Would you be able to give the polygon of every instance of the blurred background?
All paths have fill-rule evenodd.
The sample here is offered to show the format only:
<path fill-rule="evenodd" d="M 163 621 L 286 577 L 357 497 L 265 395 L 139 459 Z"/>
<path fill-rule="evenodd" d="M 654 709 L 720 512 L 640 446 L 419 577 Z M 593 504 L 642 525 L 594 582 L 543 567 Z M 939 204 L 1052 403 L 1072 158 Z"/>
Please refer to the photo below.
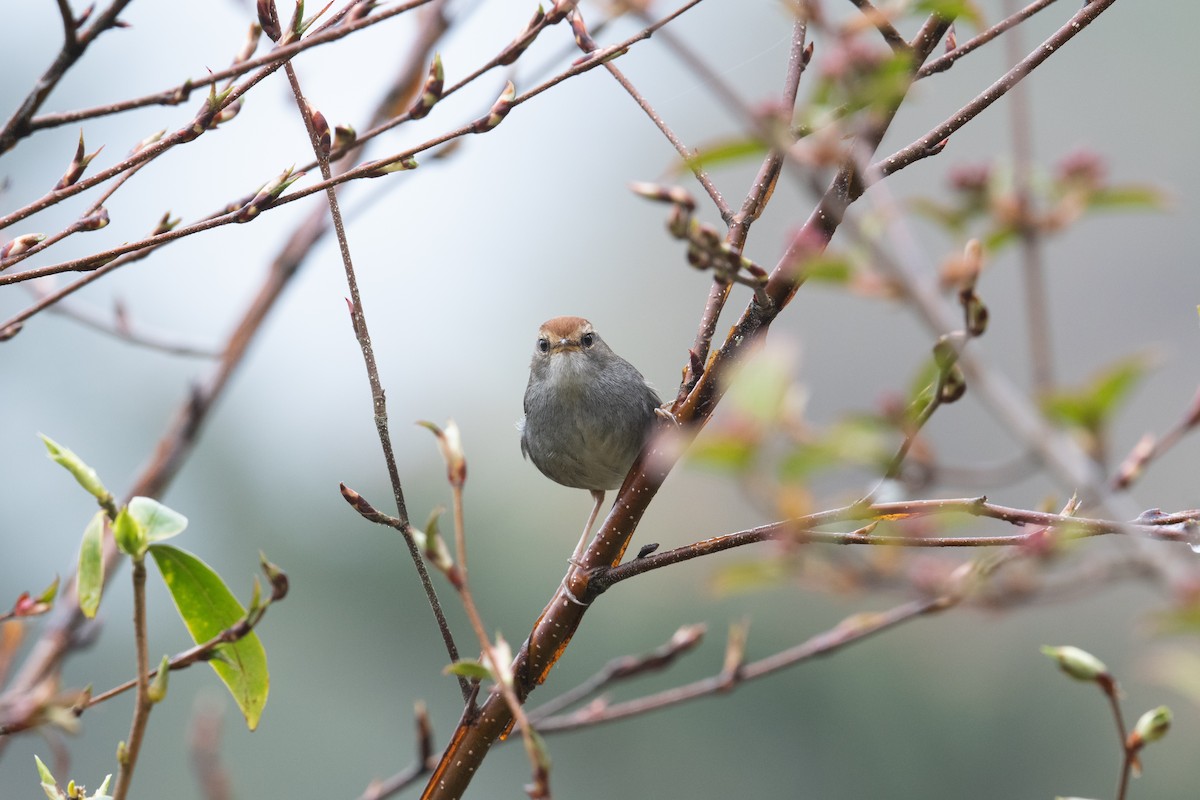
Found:
<path fill-rule="evenodd" d="M 663 229 L 666 210 L 631 194 L 631 180 L 684 184 L 673 149 L 610 76 L 597 69 L 516 108 L 499 128 L 414 171 L 347 186 L 340 196 L 389 407 L 392 432 L 414 524 L 451 499 L 434 439 L 414 421 L 458 422 L 470 465 L 466 508 L 473 584 L 489 626 L 519 644 L 559 580 L 591 499 L 545 480 L 520 454 L 515 427 L 539 323 L 558 314 L 583 315 L 666 395 L 673 395 L 709 286 Z M 238 797 L 356 797 L 371 780 L 405 768 L 414 758 L 413 702 L 427 702 L 440 750 L 462 706 L 405 548 L 389 530 L 363 522 L 338 496 L 339 481 L 391 510 L 362 359 L 347 318 L 345 277 L 332 239 L 318 248 L 271 316 L 164 500 L 191 520 L 179 544 L 204 558 L 245 599 L 261 550 L 290 573 L 292 592 L 259 630 L 272 666 L 271 697 L 258 732 L 249 733 L 207 666 L 172 675 L 169 700 L 153 713 L 133 795 L 201 797 L 189 770 L 185 731 L 197 705 L 226 707 L 222 753 Z M 1037 647 L 1070 642 L 1098 654 L 1122 680 L 1128 719 L 1164 702 L 1177 714 L 1174 733 L 1150 749 L 1131 796 L 1147 800 L 1196 797 L 1197 702 L 1162 680 L 1158 665 L 1197 642 L 1155 635 L 1154 615 L 1169 599 L 1145 584 L 1123 583 L 1064 602 L 993 613 L 967 607 L 917 621 L 824 659 L 685 707 L 549 739 L 557 797 L 1111 797 L 1121 752 L 1100 692 L 1059 676 Z M 1045 245 L 1054 360 L 1062 383 L 1075 386 L 1118 357 L 1151 351 L 1156 362 L 1113 428 L 1114 455 L 1178 420 L 1197 387 L 1200 122 L 1190 85 L 1200 61 L 1190 38 L 1200 19 L 1195 5 L 1118 3 L 1027 81 L 1034 160 L 1047 169 L 1082 146 L 1104 155 L 1112 181 L 1154 183 L 1171 197 L 1165 211 L 1094 215 Z M 209 362 L 133 347 L 59 316 L 40 314 L 0 351 L 0 599 L 69 574 L 92 503 L 45 454 L 38 431 L 77 451 L 120 496 Z M 577 684 L 612 657 L 653 649 L 685 623 L 707 622 L 707 642 L 669 671 L 613 690 L 621 699 L 719 672 L 727 626 L 750 619 L 748 658 L 760 658 L 829 628 L 849 614 L 892 607 L 907 593 L 816 593 L 789 581 L 730 597 L 713 590 L 722 567 L 763 558 L 766 547 L 688 563 L 618 586 L 596 605 L 534 704 Z M 107 203 L 113 224 L 52 249 L 37 266 L 142 237 L 167 209 L 186 222 L 210 213 L 312 155 L 282 71 L 251 92 L 238 118 L 154 163 Z M 321 197 L 271 211 L 252 223 L 190 237 L 96 283 L 72 301 L 106 313 L 120 300 L 135 328 L 218 348 L 292 229 Z M 812 422 L 824 425 L 906 389 L 932 341 L 903 305 L 809 284 L 771 331 L 791 351 Z M 121 15 L 131 27 L 106 33 L 49 99 L 46 111 L 70 110 L 162 90 L 230 62 L 255 14 L 251 3 L 137 3 Z M 790 41 L 790 19 L 783 3 L 707 1 L 669 26 L 755 107 L 779 95 Z M 407 14 L 296 60 L 307 95 L 330 121 L 360 127 L 407 54 L 417 23 Z M 772 521 L 730 478 L 684 464 L 672 474 L 633 541 L 671 546 Z M 698 146 L 739 132 L 737 118 L 655 38 L 620 59 L 620 66 L 685 142 Z M 567 26 L 546 31 L 509 76 L 497 71 L 374 143 L 368 158 L 395 152 L 482 115 L 510 77 L 525 89 L 577 58 Z M 879 151 L 889 154 L 945 118 L 1007 69 L 1004 44 L 996 42 L 918 86 Z M 892 198 L 944 195 L 948 169 L 1010 158 L 1012 109 L 1007 97 L 952 138 L 947 149 L 888 180 Z M 6 119 L 58 51 L 62 27 L 52 2 L 7 8 L 10 35 L 1 53 L 0 111 Z M 992 262 L 981 284 L 993 325 L 973 347 L 1026 388 L 1029 368 L 1024 301 L 1014 252 Z M 527 3 L 450 2 L 454 26 L 440 48 L 449 84 L 484 62 L 519 33 L 535 8 Z M 104 689 L 133 675 L 127 569 L 107 589 L 97 644 L 69 660 L 66 684 Z M 934 417 L 927 436 L 947 461 L 996 463 L 1020 450 L 969 394 Z M 80 127 L 66 126 L 34 136 L 0 159 L 6 210 L 46 192 L 69 163 Z M 115 767 L 116 743 L 127 736 L 131 696 L 87 712 L 81 735 L 67 738 L 71 776 L 92 786 Z M 138 139 L 188 122 L 202 97 L 177 108 L 150 108 L 82 123 L 88 149 L 105 146 L 90 172 L 114 164 Z M 1137 508 L 1197 507 L 1197 441 L 1185 439 L 1135 486 Z M 771 266 L 813 205 L 805 185 L 785 178 L 746 251 Z M 521 747 L 499 746 L 486 761 L 470 795 L 516 797 L 530 775 Z M 0 797 L 30 796 L 37 789 L 32 755 L 52 752 L 42 738 L 14 740 L 0 763 Z M 191 644 L 165 592 L 151 580 L 151 659 Z M 962 245 L 918 221 L 906 227 L 914 269 L 931 270 Z M 1029 507 L 1072 490 L 1037 475 L 991 494 L 994 502 Z M 1058 3 L 1020 29 L 1025 52 L 1056 29 L 1077 7 Z M 51 232 L 72 221 L 92 198 L 86 194 L 16 227 Z M 742 161 L 713 171 L 726 197 L 737 205 L 758 165 Z M 465 620 L 445 582 L 435 578 L 465 652 L 474 652 Z M 0 290 L 5 319 L 31 302 L 23 285 Z M 869 488 L 861 483 L 830 487 L 818 502 L 831 507 Z M 608 45 L 642 27 L 622 19 L 598 37 Z M 732 322 L 750 294 L 737 288 L 718 331 Z M 989 24 L 1004 16 L 1002 3 L 978 3 Z M 719 226 L 711 205 L 701 201 L 699 217 Z M 1173 558 L 1197 558 L 1183 546 L 1169 545 Z"/>

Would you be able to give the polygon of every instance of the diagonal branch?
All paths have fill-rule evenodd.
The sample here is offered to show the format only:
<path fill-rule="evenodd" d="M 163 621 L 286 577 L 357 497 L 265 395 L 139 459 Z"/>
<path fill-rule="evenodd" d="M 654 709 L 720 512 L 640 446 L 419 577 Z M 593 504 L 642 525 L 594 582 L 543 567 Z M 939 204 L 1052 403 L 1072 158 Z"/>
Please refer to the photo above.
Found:
<path fill-rule="evenodd" d="M 975 98 L 919 139 L 872 165 L 867 172 L 869 182 L 873 183 L 941 150 L 946 139 L 980 114 L 1098 18 L 1102 13 L 1114 4 L 1117 0 L 1094 0 L 1084 6 L 1039 46 Z"/>
<path fill-rule="evenodd" d="M 19 138 L 27 134 L 30 120 L 71 67 L 76 63 L 90 45 L 100 34 L 117 25 L 117 17 L 132 0 L 117 0 L 98 14 L 92 24 L 80 33 L 74 29 L 75 21 L 64 1 L 60 0 L 59 6 L 65 30 L 64 44 L 55 60 L 34 86 L 16 111 L 0 130 L 0 154 L 9 151 Z"/>

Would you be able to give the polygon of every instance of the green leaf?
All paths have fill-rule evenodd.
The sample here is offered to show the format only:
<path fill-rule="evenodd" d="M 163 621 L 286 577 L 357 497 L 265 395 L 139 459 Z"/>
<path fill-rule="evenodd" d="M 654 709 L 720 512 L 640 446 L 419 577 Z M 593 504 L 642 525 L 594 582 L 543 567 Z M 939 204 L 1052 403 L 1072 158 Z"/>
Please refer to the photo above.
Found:
<path fill-rule="evenodd" d="M 763 590 L 782 585 L 792 577 L 792 571 L 782 558 L 768 558 L 766 559 L 741 562 L 721 567 L 711 579 L 712 588 L 717 594 L 722 596 Z"/>
<path fill-rule="evenodd" d="M 804 275 L 807 280 L 844 285 L 848 283 L 854 272 L 853 266 L 849 258 L 841 255 L 826 252 L 826 253 L 804 261 Z"/>
<path fill-rule="evenodd" d="M 77 593 L 81 611 L 87 618 L 94 618 L 100 602 L 104 583 L 103 536 L 105 511 L 97 511 L 86 526 L 80 549 L 77 577 Z"/>
<path fill-rule="evenodd" d="M 759 445 L 757 437 L 752 435 L 742 435 L 735 431 L 717 430 L 713 429 L 698 438 L 689 451 L 687 457 L 689 465 L 737 473 L 743 472 L 752 465 Z"/>
<path fill-rule="evenodd" d="M 1147 185 L 1128 184 L 1126 185 L 1103 187 L 1090 192 L 1088 196 L 1088 209 L 1139 209 L 1158 210 L 1167 207 L 1167 199 L 1163 192 L 1155 187 Z"/>
<path fill-rule="evenodd" d="M 148 542 L 158 542 L 174 537 L 187 527 L 188 522 L 185 516 L 151 498 L 139 496 L 133 498 L 128 505 L 129 514 L 139 523 Z"/>
<path fill-rule="evenodd" d="M 68 470 L 81 486 L 93 496 L 102 501 L 110 496 L 94 469 L 89 466 L 72 451 L 60 445 L 45 435 L 39 434 L 46 448 L 51 459 Z"/>
<path fill-rule="evenodd" d="M 120 551 L 135 558 L 143 557 L 148 543 L 141 525 L 129 512 L 128 507 L 120 509 L 117 517 L 112 526 L 114 538 Z"/>
<path fill-rule="evenodd" d="M 1135 355 L 1121 360 L 1105 368 L 1080 389 L 1062 391 L 1048 395 L 1043 402 L 1044 410 L 1051 418 L 1063 423 L 1077 426 L 1092 432 L 1099 432 L 1110 419 L 1148 369 L 1150 359 L 1145 355 Z"/>
<path fill-rule="evenodd" d="M 868 416 L 858 416 L 840 421 L 816 441 L 802 443 L 784 457 L 780 462 L 778 473 L 781 480 L 798 480 L 803 479 L 820 470 L 849 465 L 875 467 L 885 464 L 891 455 L 890 441 L 893 434 L 880 419 Z"/>
<path fill-rule="evenodd" d="M 194 641 L 198 644 L 205 642 L 240 621 L 245 615 L 244 609 L 214 570 L 193 554 L 170 545 L 152 544 L 149 549 L 180 614 Z M 265 651 L 256 633 L 251 632 L 242 639 L 218 647 L 224 659 L 213 659 L 209 662 L 228 689 L 242 712 L 251 731 L 256 728 L 267 699 L 269 682 Z"/>
<path fill-rule="evenodd" d="M 774 425 L 782 416 L 789 391 L 793 383 L 792 366 L 795 361 L 795 354 L 782 347 L 767 347 L 753 353 L 733 369 L 725 402 L 739 417 L 764 428 Z"/>
<path fill-rule="evenodd" d="M 478 680 L 491 679 L 493 678 L 491 671 L 486 668 L 479 660 L 462 659 L 448 665 L 444 668 L 443 673 L 449 675 L 454 675 Z"/>
<path fill-rule="evenodd" d="M 683 172 L 683 168 L 690 170 L 708 169 L 728 163 L 740 161 L 753 157 L 758 158 L 767 152 L 767 147 L 761 140 L 754 138 L 735 138 L 715 142 L 707 146 L 698 148 L 695 154 L 683 160 L 681 168 L 676 172 Z"/>
<path fill-rule="evenodd" d="M 62 796 L 58 790 L 56 780 L 49 769 L 36 754 L 35 759 L 42 787 L 49 800 L 61 800 Z"/>
<path fill-rule="evenodd" d="M 976 29 L 982 28 L 984 21 L 982 13 L 972 0 L 919 0 L 914 5 L 915 11 L 931 14 L 936 14 L 943 19 L 968 22 Z"/>

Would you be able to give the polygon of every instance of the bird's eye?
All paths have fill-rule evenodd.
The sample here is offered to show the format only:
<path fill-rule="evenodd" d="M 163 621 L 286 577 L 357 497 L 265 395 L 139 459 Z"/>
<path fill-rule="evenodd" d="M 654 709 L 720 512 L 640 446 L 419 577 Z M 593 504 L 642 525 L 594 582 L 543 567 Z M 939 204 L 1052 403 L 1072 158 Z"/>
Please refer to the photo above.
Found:
<path fill-rule="evenodd" d="M 549 352 L 550 348 L 550 341 L 546 338 L 538 338 L 536 346 L 537 350 L 541 353 L 545 353 Z"/>
<path fill-rule="evenodd" d="M 585 334 L 580 338 L 581 343 L 584 348 L 589 348 L 593 346 L 595 341 L 595 334 L 590 332 Z"/>

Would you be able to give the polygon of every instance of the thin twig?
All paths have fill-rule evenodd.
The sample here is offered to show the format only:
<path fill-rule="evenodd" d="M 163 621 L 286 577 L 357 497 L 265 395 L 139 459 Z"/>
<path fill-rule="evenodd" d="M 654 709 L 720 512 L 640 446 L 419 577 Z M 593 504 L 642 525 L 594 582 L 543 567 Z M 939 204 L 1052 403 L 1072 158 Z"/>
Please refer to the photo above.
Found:
<path fill-rule="evenodd" d="M 708 420 L 724 392 L 722 381 L 730 365 L 765 331 L 791 299 L 803 278 L 795 270 L 797 255 L 793 246 L 776 269 L 766 287 L 771 301 L 765 306 L 756 300 L 751 302 L 690 394 L 670 409 L 681 426 L 700 427 Z M 576 632 L 588 608 L 567 601 L 568 592 L 578 597 L 587 590 L 590 570 L 577 570 L 551 599 L 535 623 L 513 666 L 523 696 L 545 681 Z M 589 567 L 618 563 L 644 513 L 679 456 L 654 452 L 643 454 L 632 467 L 609 514 L 582 560 Z M 460 797 L 490 748 L 510 727 L 513 717 L 503 702 L 489 696 L 477 716 L 464 717 L 426 785 L 423 800 Z M 861 194 L 862 185 L 848 165 L 828 191 L 799 238 L 823 248 L 843 218 L 846 206 Z M 913 40 L 913 69 L 925 60 L 949 27 L 950 21 L 934 14 L 926 22 Z M 871 153 L 877 148 L 905 94 L 901 92 L 863 135 L 861 145 Z"/>
<path fill-rule="evenodd" d="M 689 652 L 699 644 L 705 632 L 705 625 L 686 625 L 677 630 L 670 640 L 659 647 L 645 654 L 622 656 L 611 660 L 585 681 L 529 712 L 529 718 L 535 722 L 548 718 L 598 692 L 610 684 L 669 668 L 683 655 Z"/>
<path fill-rule="evenodd" d="M 149 694 L 149 675 L 145 596 L 146 569 L 143 557 L 134 557 L 132 563 L 133 597 L 137 679 L 133 718 L 123 757 L 118 758 L 119 769 L 112 800 L 126 800 L 140 751 L 152 704 Z"/>
<path fill-rule="evenodd" d="M 1128 522 L 1088 518 L 1001 506 L 987 502 L 985 497 L 960 499 L 907 501 L 894 503 L 862 503 L 773 523 L 711 538 L 623 563 L 615 567 L 597 570 L 588 584 L 589 593 L 599 594 L 617 583 L 650 571 L 726 550 L 766 541 L 785 540 L 799 543 L 923 548 L 1023 547 L 1045 539 L 1046 534 L 1062 529 L 1073 539 L 1115 534 L 1134 535 L 1156 540 L 1193 543 L 1200 542 L 1200 509 L 1165 515 L 1148 514 Z M 996 536 L 928 537 L 874 534 L 874 525 L 848 533 L 817 530 L 821 526 L 843 522 L 870 522 L 941 515 L 951 513 L 995 519 L 1032 528 L 1025 533 Z"/>
<path fill-rule="evenodd" d="M 921 79 L 950 68 L 956 61 L 1047 7 L 1057 0 L 1037 0 L 1018 12 L 1004 19 L 942 56 L 931 60 L 918 70 L 916 78 Z"/>
<path fill-rule="evenodd" d="M 113 258 L 221 226 L 238 222 L 238 211 L 234 210 L 205 220 L 80 258 L 0 277 L 0 286 L 69 271 L 86 271 L 98 269 Z M 476 132 L 477 121 L 472 121 L 453 130 L 434 137 L 412 148 L 363 164 L 300 189 L 286 193 L 262 213 L 267 212 L 347 182 L 377 175 L 382 165 L 400 162 L 457 138 Z M 646 28 L 622 42 L 599 51 L 592 58 L 574 65 L 539 85 L 515 97 L 508 105 L 510 109 L 525 103 L 566 80 L 600 66 L 638 42 L 648 39 L 660 27 L 701 1 L 689 0 L 685 4 L 653 25 Z M 0 220 L 0 227 L 65 198 L 52 194 Z M 167 138 L 138 152 L 154 151 L 155 157 L 169 148 Z M 112 177 L 123 165 L 118 165 L 91 179 Z M 251 80 L 257 82 L 266 76 L 256 74 Z M 83 180 L 68 189 L 80 186 Z"/>
<path fill-rule="evenodd" d="M 648 713 L 702 697 L 726 693 L 741 683 L 758 679 L 817 657 L 827 655 L 866 638 L 927 614 L 945 609 L 948 598 L 941 597 L 925 600 L 912 601 L 885 611 L 852 617 L 833 629 L 817 635 L 798 645 L 763 659 L 743 665 L 731 674 L 725 671 L 711 677 L 618 704 L 589 706 L 572 713 L 543 720 L 538 728 L 548 734 L 562 732 Z"/>
<path fill-rule="evenodd" d="M 259 57 L 240 62 L 220 71 L 208 72 L 165 90 L 141 97 L 101 106 L 33 117 L 21 135 L 27 135 L 41 129 L 50 128 L 154 105 L 174 106 L 186 101 L 193 90 L 217 84 L 263 66 L 272 65 L 276 68 L 284 61 L 312 48 L 332 42 L 433 1 L 429 0 L 412 0 L 386 9 L 381 9 L 352 23 L 341 25 L 335 25 L 351 8 L 351 3 L 334 15 L 321 29 L 300 40 L 278 47 Z"/>
<path fill-rule="evenodd" d="M 417 756 L 413 763 L 406 769 L 382 781 L 373 782 L 357 800 L 382 800 L 398 793 L 432 770 L 436 762 L 433 744 L 432 729 L 429 723 L 428 714 L 423 704 L 418 703 L 416 711 L 417 743 Z"/>
<path fill-rule="evenodd" d="M 850 0 L 851 3 L 859 9 L 870 24 L 874 26 L 891 49 L 897 54 L 903 54 L 908 53 L 910 49 L 908 43 L 892 24 L 888 17 L 868 0 Z"/>
<path fill-rule="evenodd" d="M 331 183 L 326 192 L 327 203 L 338 244 L 350 296 L 350 311 L 353 329 L 360 345 L 370 387 L 376 427 L 391 484 L 404 539 L 451 660 L 459 660 L 458 650 L 440 602 L 412 533 L 402 485 L 391 441 L 385 397 L 380 379 L 343 221 L 334 187 Z M 304 97 L 293 66 L 289 61 L 284 68 L 310 139 L 310 143 L 320 165 L 322 177 L 327 183 L 332 176 L 328 153 L 323 150 L 314 123 L 310 107 Z M 470 688 L 461 677 L 458 682 L 465 702 L 470 697 Z M 440 3 L 435 14 L 441 14 Z"/>
<path fill-rule="evenodd" d="M 1077 12 L 1049 38 L 975 98 L 919 139 L 871 165 L 867 173 L 868 183 L 873 183 L 941 150 L 941 144 L 951 135 L 975 118 L 1093 22 L 1117 0 L 1093 0 Z"/>
<path fill-rule="evenodd" d="M 92 24 L 82 31 L 75 31 L 73 18 L 68 7 L 64 10 L 65 0 L 60 0 L 60 14 L 65 28 L 69 28 L 65 36 L 63 46 L 55 60 L 36 83 L 31 91 L 0 131 L 0 153 L 7 152 L 26 131 L 30 120 L 64 76 L 97 37 L 117 23 L 117 17 L 132 0 L 116 0 L 106 8 L 96 14 Z"/>

